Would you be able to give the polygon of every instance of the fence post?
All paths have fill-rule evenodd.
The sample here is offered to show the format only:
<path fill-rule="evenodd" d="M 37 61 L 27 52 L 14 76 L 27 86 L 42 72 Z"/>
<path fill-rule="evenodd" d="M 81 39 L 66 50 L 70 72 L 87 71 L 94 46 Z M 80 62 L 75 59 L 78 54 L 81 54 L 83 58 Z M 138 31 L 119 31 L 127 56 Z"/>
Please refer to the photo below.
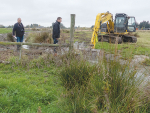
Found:
<path fill-rule="evenodd" d="M 21 60 L 21 55 L 22 57 L 21 53 L 22 55 L 22 41 L 21 44 L 20 51 L 19 60 Z"/>
<path fill-rule="evenodd" d="M 75 20 L 75 14 L 71 14 L 71 20 L 70 33 L 70 49 L 69 47 L 70 50 L 73 49 L 74 38 L 74 34 Z"/>

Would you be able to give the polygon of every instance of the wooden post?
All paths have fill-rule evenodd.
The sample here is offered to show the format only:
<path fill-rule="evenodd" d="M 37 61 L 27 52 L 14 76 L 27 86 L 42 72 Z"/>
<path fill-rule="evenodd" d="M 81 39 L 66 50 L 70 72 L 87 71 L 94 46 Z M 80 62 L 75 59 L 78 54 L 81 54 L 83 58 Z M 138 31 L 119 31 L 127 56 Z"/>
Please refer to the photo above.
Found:
<path fill-rule="evenodd" d="M 75 20 L 75 14 L 71 14 L 71 20 L 70 33 L 70 50 L 73 49 L 74 38 L 74 34 Z"/>
<path fill-rule="evenodd" d="M 21 41 L 20 51 L 19 60 L 21 60 L 21 55 L 22 57 L 21 53 L 22 55 L 22 43 Z"/>

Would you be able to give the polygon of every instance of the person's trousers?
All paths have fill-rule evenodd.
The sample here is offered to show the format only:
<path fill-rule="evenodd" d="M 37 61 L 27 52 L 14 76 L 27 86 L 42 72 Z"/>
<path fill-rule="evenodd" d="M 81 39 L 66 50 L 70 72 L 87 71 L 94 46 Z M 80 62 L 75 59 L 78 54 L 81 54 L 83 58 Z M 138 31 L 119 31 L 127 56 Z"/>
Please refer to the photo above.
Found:
<path fill-rule="evenodd" d="M 24 37 L 17 37 L 17 42 L 23 42 Z"/>
<path fill-rule="evenodd" d="M 52 40 L 54 40 L 54 44 L 57 44 L 58 42 L 59 41 L 55 38 Z M 57 53 L 56 47 L 54 47 L 54 53 Z"/>
<path fill-rule="evenodd" d="M 17 42 L 23 42 L 24 37 L 17 37 Z M 21 45 L 17 45 L 17 50 L 19 51 L 21 47 Z"/>
<path fill-rule="evenodd" d="M 55 37 L 54 39 L 54 44 L 57 44 L 58 42 L 58 41 Z"/>

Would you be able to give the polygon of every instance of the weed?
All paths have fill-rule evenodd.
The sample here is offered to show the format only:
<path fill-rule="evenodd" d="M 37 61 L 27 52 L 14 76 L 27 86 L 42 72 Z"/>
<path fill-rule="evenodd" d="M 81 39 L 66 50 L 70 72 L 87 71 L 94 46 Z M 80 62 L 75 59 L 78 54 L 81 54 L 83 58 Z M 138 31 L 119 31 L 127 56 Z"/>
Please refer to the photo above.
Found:
<path fill-rule="evenodd" d="M 70 89 L 74 88 L 77 84 L 80 88 L 83 85 L 85 87 L 87 86 L 88 82 L 89 81 L 91 76 L 92 76 L 92 74 L 94 71 L 94 67 L 90 66 L 90 64 L 89 63 L 84 61 L 85 60 L 78 60 L 78 62 L 73 60 L 71 61 L 70 62 L 68 66 L 68 64 L 63 67 L 65 67 L 64 70 L 63 69 L 60 73 L 62 82 L 64 86 Z"/>
<path fill-rule="evenodd" d="M 147 66 L 150 66 L 150 59 L 145 59 L 145 61 L 143 61 L 143 64 Z"/>
<path fill-rule="evenodd" d="M 62 70 L 59 75 L 62 82 L 62 83 L 66 89 L 65 94 L 65 100 L 63 101 L 66 101 L 64 109 L 65 110 L 69 109 L 70 112 L 99 112 L 106 112 L 104 111 L 111 112 L 119 112 L 123 111 L 136 112 L 139 110 L 140 112 L 144 112 L 148 111 L 147 102 L 146 103 L 144 107 L 142 103 L 142 99 L 146 99 L 142 95 L 141 99 L 137 98 L 143 94 L 143 92 L 139 92 L 139 88 L 144 79 L 140 78 L 136 78 L 136 69 L 135 71 L 133 67 L 132 71 L 129 66 L 130 62 L 126 62 L 128 63 L 122 65 L 119 61 L 116 60 L 107 62 L 105 58 L 102 60 L 97 64 L 92 65 L 87 63 L 87 61 L 79 58 L 77 59 L 72 59 L 69 63 L 69 64 L 64 65 L 64 69 L 63 67 Z"/>
<path fill-rule="evenodd" d="M 70 33 L 70 31 L 68 30 L 64 30 L 63 28 L 62 32 L 65 33 Z"/>
<path fill-rule="evenodd" d="M 49 32 L 42 32 L 40 33 L 30 33 L 26 39 L 26 42 L 39 43 L 53 43 L 52 34 L 49 34 Z"/>
<path fill-rule="evenodd" d="M 7 36 L 7 41 L 14 42 L 15 42 L 14 37 L 13 38 L 12 33 L 8 33 Z"/>

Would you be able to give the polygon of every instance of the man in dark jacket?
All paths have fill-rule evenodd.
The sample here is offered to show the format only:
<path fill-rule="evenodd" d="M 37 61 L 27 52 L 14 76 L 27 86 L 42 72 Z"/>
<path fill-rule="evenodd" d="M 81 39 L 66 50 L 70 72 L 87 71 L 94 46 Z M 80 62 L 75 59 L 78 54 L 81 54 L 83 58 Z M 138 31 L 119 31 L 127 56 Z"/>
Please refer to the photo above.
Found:
<path fill-rule="evenodd" d="M 53 25 L 53 36 L 54 44 L 57 44 L 58 42 L 58 38 L 60 38 L 60 23 L 62 22 L 62 18 L 60 17 L 58 17 L 57 20 Z"/>
<path fill-rule="evenodd" d="M 17 22 L 18 21 L 14 26 L 13 31 L 12 35 L 13 33 L 13 37 L 17 39 L 17 42 L 23 42 L 24 34 L 25 32 L 23 24 L 21 22 L 21 18 L 18 18 Z M 18 45 L 17 48 L 18 51 L 20 49 L 20 45 Z"/>
<path fill-rule="evenodd" d="M 18 42 L 23 42 L 23 40 L 24 32 L 25 32 L 23 24 L 21 22 L 21 18 L 18 18 L 17 22 L 18 21 L 14 26 L 13 31 L 13 36 L 14 38 L 16 33 L 17 41 Z"/>
<path fill-rule="evenodd" d="M 58 17 L 57 20 L 53 25 L 53 36 L 54 44 L 57 44 L 58 42 L 58 38 L 60 38 L 60 23 L 62 22 L 62 18 L 60 17 Z M 54 55 L 57 56 L 57 52 L 55 47 L 54 50 Z"/>

